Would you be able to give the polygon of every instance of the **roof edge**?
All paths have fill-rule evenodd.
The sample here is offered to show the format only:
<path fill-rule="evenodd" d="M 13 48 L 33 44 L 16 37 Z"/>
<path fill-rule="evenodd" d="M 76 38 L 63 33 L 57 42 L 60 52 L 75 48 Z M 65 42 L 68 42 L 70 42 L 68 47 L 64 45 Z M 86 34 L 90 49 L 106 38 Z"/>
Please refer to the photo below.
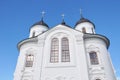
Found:
<path fill-rule="evenodd" d="M 94 27 L 95 29 L 95 24 L 89 20 L 83 17 L 82 18 L 81 17 L 79 21 L 77 21 L 77 24 L 76 22 L 75 27 L 80 24 L 86 22 L 87 22 L 91 23 Z"/>
<path fill-rule="evenodd" d="M 38 22 L 36 22 L 36 23 L 32 25 L 32 27 L 36 25 L 41 25 L 45 26 L 49 28 L 49 26 L 42 20 Z"/>
<path fill-rule="evenodd" d="M 20 51 L 21 46 L 26 43 L 33 42 L 38 42 L 38 41 L 37 37 L 33 37 L 35 38 L 28 38 L 21 41 L 17 44 L 18 51 L 19 49 Z"/>
<path fill-rule="evenodd" d="M 87 33 L 85 34 L 84 35 L 84 39 L 91 38 L 99 38 L 103 40 L 104 40 L 105 44 L 106 42 L 107 48 L 108 49 L 110 45 L 110 41 L 106 36 L 98 34 L 91 34 Z"/>

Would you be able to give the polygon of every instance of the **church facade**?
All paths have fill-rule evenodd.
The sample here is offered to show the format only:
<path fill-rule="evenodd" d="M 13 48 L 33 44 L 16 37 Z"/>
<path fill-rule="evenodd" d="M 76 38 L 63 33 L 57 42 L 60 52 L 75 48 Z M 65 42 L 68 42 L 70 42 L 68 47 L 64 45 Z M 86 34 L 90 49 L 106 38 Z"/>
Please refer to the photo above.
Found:
<path fill-rule="evenodd" d="M 47 24 L 43 21 L 43 19 L 39 22 L 38 22 L 31 26 L 29 38 L 22 41 L 18 43 L 18 48 L 20 52 L 17 63 L 15 72 L 14 73 L 14 80 L 116 80 L 112 64 L 110 58 L 108 50 L 110 43 L 108 38 L 102 35 L 98 34 L 95 33 L 95 25 L 91 21 L 83 17 L 76 23 L 75 28 L 72 28 L 65 23 L 64 21 L 61 23 L 50 29 L 49 28 Z"/>

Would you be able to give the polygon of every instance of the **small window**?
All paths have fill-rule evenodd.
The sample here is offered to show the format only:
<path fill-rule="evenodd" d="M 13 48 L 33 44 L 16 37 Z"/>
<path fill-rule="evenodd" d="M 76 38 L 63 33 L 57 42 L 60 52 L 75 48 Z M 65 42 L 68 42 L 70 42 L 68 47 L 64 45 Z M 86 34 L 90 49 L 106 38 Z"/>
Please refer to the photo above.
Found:
<path fill-rule="evenodd" d="M 90 61 L 92 65 L 96 65 L 99 64 L 98 59 L 97 53 L 93 51 L 89 53 L 90 59 Z"/>
<path fill-rule="evenodd" d="M 35 33 L 34 31 L 32 37 L 35 37 Z"/>
<path fill-rule="evenodd" d="M 27 55 L 26 60 L 26 67 L 32 67 L 33 65 L 34 56 L 30 54 L 31 55 Z"/>
<path fill-rule="evenodd" d="M 63 39 L 62 37 L 62 46 L 61 44 L 62 49 L 61 58 L 62 62 L 70 62 L 70 58 L 69 47 L 69 42 L 68 38 L 64 37 Z"/>
<path fill-rule="evenodd" d="M 53 38 L 51 42 L 51 48 L 50 61 L 51 63 L 55 63 L 59 62 L 59 40 L 57 38 Z"/>
<path fill-rule="evenodd" d="M 84 26 L 82 29 L 83 34 L 84 33 L 86 33 L 86 30 Z"/>
<path fill-rule="evenodd" d="M 92 32 L 94 35 L 94 29 L 92 27 Z"/>

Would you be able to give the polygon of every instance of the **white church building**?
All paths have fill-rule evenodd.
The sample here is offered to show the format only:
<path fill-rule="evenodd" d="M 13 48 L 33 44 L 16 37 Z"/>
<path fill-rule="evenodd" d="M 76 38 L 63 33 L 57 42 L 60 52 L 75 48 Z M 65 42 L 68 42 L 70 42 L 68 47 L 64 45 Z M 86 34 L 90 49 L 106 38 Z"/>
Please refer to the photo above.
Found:
<path fill-rule="evenodd" d="M 76 23 L 74 28 L 72 28 L 65 23 L 64 19 L 62 23 L 57 25 L 50 29 L 49 30 L 49 26 L 45 23 L 43 19 L 40 21 L 34 24 L 30 29 L 30 33 L 29 38 L 25 39 L 18 43 L 18 48 L 20 52 L 17 63 L 15 72 L 14 73 L 14 80 L 116 80 L 115 74 L 113 68 L 108 50 L 110 43 L 108 38 L 102 35 L 98 34 L 95 33 L 95 27 L 94 23 L 87 19 L 83 17 L 81 17 L 81 19 Z"/>

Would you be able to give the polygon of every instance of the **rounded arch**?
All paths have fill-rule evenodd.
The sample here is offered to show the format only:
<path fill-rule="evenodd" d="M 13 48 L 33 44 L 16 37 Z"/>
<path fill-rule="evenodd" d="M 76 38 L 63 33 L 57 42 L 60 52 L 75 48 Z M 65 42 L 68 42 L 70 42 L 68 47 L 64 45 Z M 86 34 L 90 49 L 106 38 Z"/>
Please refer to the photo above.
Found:
<path fill-rule="evenodd" d="M 44 53 L 46 53 L 44 55 L 48 57 L 46 58 L 45 62 L 46 60 L 46 65 L 53 67 L 51 66 L 53 66 L 50 62 L 50 57 L 51 51 L 50 53 L 51 49 L 51 43 L 53 38 L 57 38 L 59 41 L 59 45 L 61 45 L 61 43 L 62 38 L 66 37 L 69 41 L 69 46 L 70 44 L 69 48 L 70 54 L 70 60 L 69 65 L 74 65 L 75 63 L 74 64 L 75 58 L 74 59 L 75 55 L 72 53 L 75 53 L 75 45 L 74 45 L 76 41 L 76 36 L 69 31 L 65 30 L 52 30 L 54 31 L 50 31 L 50 32 L 44 35 L 46 35 L 45 38 L 45 39 Z M 60 63 L 58 62 L 57 61 L 56 66 L 58 66 L 61 62 L 62 61 L 61 54 L 61 46 L 59 48 L 59 59 Z M 61 66 L 66 66 L 68 65 L 64 65 L 69 63 L 66 63 L 62 62 Z M 46 49 L 47 47 L 47 51 Z"/>
<path fill-rule="evenodd" d="M 106 80 L 105 75 L 103 74 L 95 74 L 97 75 L 92 75 L 91 80 Z"/>
<path fill-rule="evenodd" d="M 101 76 L 98 76 L 94 77 L 94 80 L 103 80 L 105 79 Z"/>
<path fill-rule="evenodd" d="M 69 44 L 69 39 L 67 37 L 63 37 L 61 40 L 61 61 L 64 62 L 70 62 L 70 57 Z"/>
<path fill-rule="evenodd" d="M 86 28 L 84 26 L 82 29 L 83 34 L 84 33 L 86 33 Z"/>
<path fill-rule="evenodd" d="M 51 44 L 50 57 L 50 62 L 53 63 L 57 63 L 59 60 L 59 42 L 58 38 L 54 38 L 51 40 Z"/>
<path fill-rule="evenodd" d="M 54 29 L 56 30 L 52 30 L 45 35 L 47 40 L 47 38 L 50 38 L 56 35 L 56 34 L 60 34 L 58 35 L 62 34 L 62 33 L 67 35 L 68 38 L 68 36 L 74 38 L 76 37 L 70 32 L 72 31 L 62 29 L 58 30 Z M 57 35 L 56 37 L 58 37 Z"/>

